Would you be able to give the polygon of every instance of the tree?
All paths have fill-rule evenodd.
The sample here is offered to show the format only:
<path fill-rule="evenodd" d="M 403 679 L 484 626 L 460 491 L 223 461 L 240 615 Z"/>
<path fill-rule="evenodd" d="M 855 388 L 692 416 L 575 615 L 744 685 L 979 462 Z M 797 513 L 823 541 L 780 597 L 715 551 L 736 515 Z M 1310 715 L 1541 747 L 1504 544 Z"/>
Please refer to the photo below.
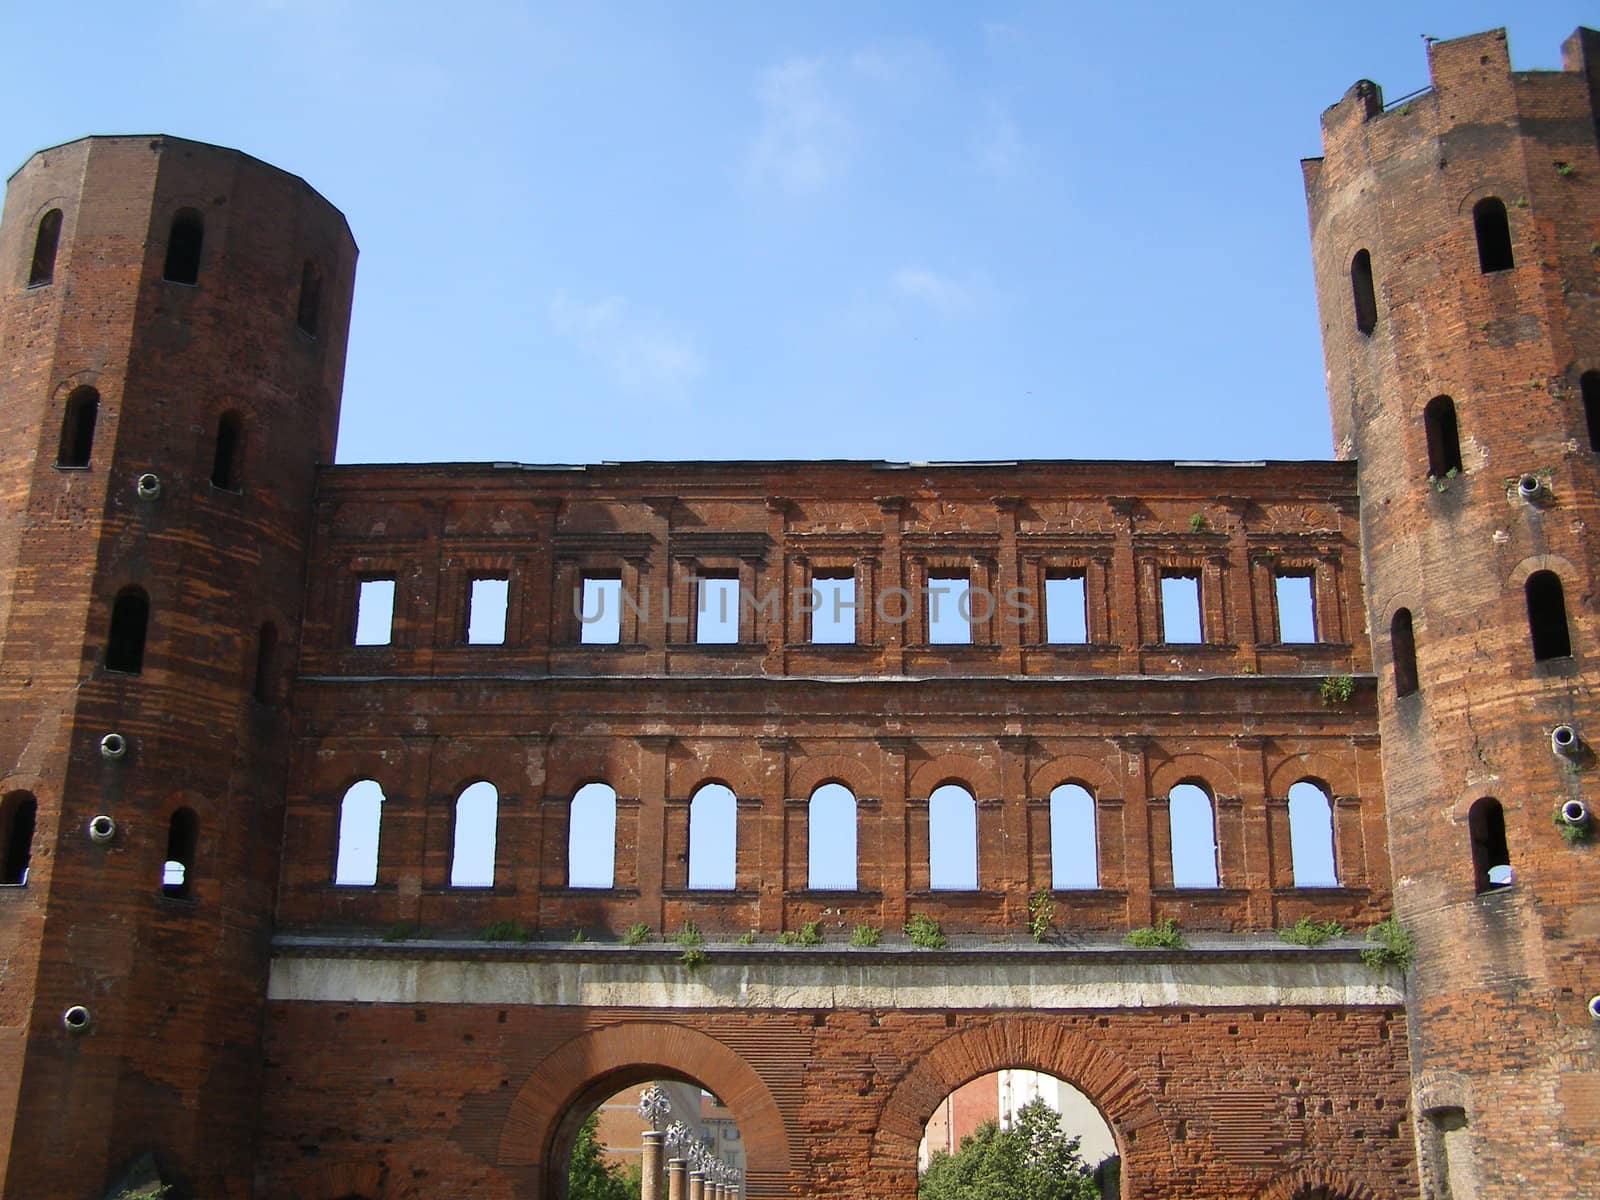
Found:
<path fill-rule="evenodd" d="M 1058 1114 L 1042 1099 L 1034 1099 L 1018 1109 L 1011 1127 L 1002 1131 L 994 1120 L 985 1122 L 963 1141 L 956 1155 L 936 1151 L 919 1183 L 918 1200 L 1099 1200 L 1092 1173 L 1079 1152 L 1080 1137 L 1063 1134 Z"/>
<path fill-rule="evenodd" d="M 597 1138 L 598 1112 L 591 1114 L 581 1127 L 572 1152 L 568 1177 L 568 1200 L 639 1200 L 640 1194 L 637 1186 L 630 1188 L 621 1168 L 605 1160 Z"/>

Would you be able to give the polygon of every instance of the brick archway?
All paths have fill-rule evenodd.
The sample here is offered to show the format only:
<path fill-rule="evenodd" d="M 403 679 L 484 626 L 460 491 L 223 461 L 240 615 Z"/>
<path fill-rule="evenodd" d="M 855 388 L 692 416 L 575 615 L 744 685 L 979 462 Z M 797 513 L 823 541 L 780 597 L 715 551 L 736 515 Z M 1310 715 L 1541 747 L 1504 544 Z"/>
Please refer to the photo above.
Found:
<path fill-rule="evenodd" d="M 1076 1032 L 1049 1020 L 1007 1017 L 951 1035 L 925 1054 L 889 1095 L 871 1146 L 871 1171 L 880 1195 L 916 1195 L 917 1150 L 927 1121 L 947 1095 L 974 1078 L 1003 1069 L 1032 1069 L 1053 1075 L 1077 1088 L 1093 1103 L 1110 1127 L 1123 1163 L 1124 1178 L 1139 1176 L 1139 1162 L 1172 1155 L 1169 1134 L 1144 1083 L 1120 1058 Z"/>
<path fill-rule="evenodd" d="M 575 1037 L 535 1064 L 511 1104 L 500 1135 L 497 1161 L 503 1167 L 530 1168 L 525 1174 L 542 1182 L 536 1195 L 551 1200 L 564 1196 L 568 1157 L 579 1127 L 593 1107 L 622 1088 L 659 1078 L 694 1083 L 715 1094 L 734 1115 L 746 1151 L 748 1195 L 782 1194 L 761 1185 L 786 1177 L 791 1161 L 789 1136 L 770 1089 L 744 1059 L 716 1038 L 672 1022 L 639 1021 L 616 1024 Z"/>
<path fill-rule="evenodd" d="M 1256 1200 L 1376 1200 L 1377 1194 L 1364 1185 L 1353 1181 L 1332 1170 L 1319 1167 L 1302 1167 L 1278 1177 L 1256 1196 Z"/>

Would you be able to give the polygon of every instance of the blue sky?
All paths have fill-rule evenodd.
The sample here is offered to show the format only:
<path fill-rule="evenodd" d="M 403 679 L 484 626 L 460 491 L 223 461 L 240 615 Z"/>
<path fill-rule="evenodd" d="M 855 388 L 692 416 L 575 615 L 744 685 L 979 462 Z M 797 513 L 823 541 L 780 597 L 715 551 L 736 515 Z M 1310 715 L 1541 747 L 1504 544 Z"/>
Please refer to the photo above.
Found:
<path fill-rule="evenodd" d="M 1326 457 L 1330 452 L 1298 160 L 1319 152 L 1318 114 L 1360 76 L 1375 78 L 1392 98 L 1427 82 L 1421 35 L 1454 36 L 1509 22 L 1518 67 L 1557 66 L 1560 40 L 1586 16 L 1582 4 L 1143 4 L 1101 11 L 1059 4 L 428 4 L 350 0 L 192 0 L 150 5 L 5 5 L 0 36 L 26 66 L 0 74 L 0 159 L 10 171 L 36 149 L 90 132 L 165 132 L 238 147 L 304 176 L 346 213 L 362 248 L 340 444 L 340 461 L 691 458 Z"/>

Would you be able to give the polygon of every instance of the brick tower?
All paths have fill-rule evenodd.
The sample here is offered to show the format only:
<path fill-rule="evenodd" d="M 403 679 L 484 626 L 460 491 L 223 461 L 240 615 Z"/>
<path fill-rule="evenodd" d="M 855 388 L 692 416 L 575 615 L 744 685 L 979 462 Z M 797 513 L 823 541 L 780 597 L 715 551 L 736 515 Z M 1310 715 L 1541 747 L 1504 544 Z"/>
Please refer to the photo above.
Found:
<path fill-rule="evenodd" d="M 1600 34 L 1580 29 L 1563 46 L 1563 71 L 1512 72 L 1503 30 L 1429 45 L 1431 88 L 1386 107 L 1376 84 L 1361 80 L 1322 119 L 1325 157 L 1304 164 L 1336 453 L 1358 461 L 1368 618 L 1379 676 L 1380 724 L 1397 913 L 1418 940 L 1409 1007 L 1414 1103 L 1425 1194 L 1436 1198 L 1590 1195 L 1600 1174 L 1600 1026 L 1589 1007 L 1600 986 L 1600 830 L 1585 815 L 1600 779 L 1600 628 L 1595 619 L 1600 520 L 1600 185 Z"/>
<path fill-rule="evenodd" d="M 7 1198 L 99 1195 L 146 1154 L 179 1195 L 250 1195 L 266 960 L 278 861 L 289 730 L 283 701 L 298 637 L 317 466 L 333 457 L 356 250 L 342 215 L 299 179 L 234 151 L 162 136 L 81 139 L 34 155 L 9 182 L 0 234 L 0 812 L 0 1194 Z"/>

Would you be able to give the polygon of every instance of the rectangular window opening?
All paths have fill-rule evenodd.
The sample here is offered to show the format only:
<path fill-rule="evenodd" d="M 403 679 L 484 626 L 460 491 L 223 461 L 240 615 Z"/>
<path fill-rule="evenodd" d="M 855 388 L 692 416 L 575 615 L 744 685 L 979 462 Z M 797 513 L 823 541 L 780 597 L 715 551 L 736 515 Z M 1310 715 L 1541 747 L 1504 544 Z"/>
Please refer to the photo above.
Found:
<path fill-rule="evenodd" d="M 856 583 L 853 573 L 813 573 L 811 584 L 811 642 L 817 644 L 852 644 L 856 641 L 855 610 Z"/>
<path fill-rule="evenodd" d="M 1277 574 L 1274 579 L 1277 616 L 1278 643 L 1313 643 L 1317 641 L 1315 622 L 1313 576 L 1303 573 Z"/>
<path fill-rule="evenodd" d="M 508 579 L 504 577 L 481 577 L 471 579 L 468 600 L 468 613 L 465 634 L 466 643 L 476 645 L 502 645 L 505 641 L 508 595 Z"/>
<path fill-rule="evenodd" d="M 739 581 L 736 576 L 703 575 L 699 578 L 695 629 L 697 644 L 737 644 L 739 640 Z"/>
<path fill-rule="evenodd" d="M 618 576 L 586 576 L 582 579 L 579 611 L 580 631 L 579 640 L 581 644 L 616 644 L 620 642 L 621 617 L 621 581 Z"/>
<path fill-rule="evenodd" d="M 1174 572 L 1163 574 L 1161 578 L 1161 618 L 1162 642 L 1167 644 L 1203 643 L 1200 598 L 1200 580 L 1197 574 Z"/>
<path fill-rule="evenodd" d="M 927 587 L 928 644 L 972 644 L 970 578 L 965 574 L 943 573 L 929 575 Z"/>
<path fill-rule="evenodd" d="M 1064 573 L 1049 575 L 1045 581 L 1045 641 L 1055 644 L 1083 644 L 1088 642 L 1086 619 L 1085 578 L 1081 573 L 1071 574 Z"/>
<path fill-rule="evenodd" d="M 395 580 L 391 577 L 360 580 L 354 640 L 355 646 L 384 646 L 391 644 L 395 589 Z"/>

